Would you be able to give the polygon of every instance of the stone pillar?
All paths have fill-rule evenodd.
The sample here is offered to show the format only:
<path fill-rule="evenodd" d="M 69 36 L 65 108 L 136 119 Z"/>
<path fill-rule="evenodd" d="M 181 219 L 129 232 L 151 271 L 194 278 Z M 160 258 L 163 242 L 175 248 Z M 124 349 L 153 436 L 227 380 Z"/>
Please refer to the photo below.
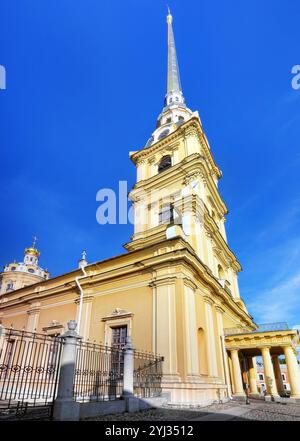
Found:
<path fill-rule="evenodd" d="M 218 376 L 217 361 L 216 354 L 217 350 L 216 349 L 215 334 L 213 316 L 213 312 L 212 308 L 213 302 L 208 296 L 204 296 L 205 315 L 206 327 L 206 342 L 208 362 L 208 372 L 209 376 L 216 377 Z"/>
<path fill-rule="evenodd" d="M 129 335 L 126 339 L 126 344 L 123 349 L 124 355 L 124 360 L 123 383 L 123 392 L 122 397 L 126 402 L 126 412 L 135 412 L 139 410 L 139 400 L 134 397 L 134 386 L 133 382 L 134 368 L 134 349 L 132 345 L 131 338 Z"/>
<path fill-rule="evenodd" d="M 176 312 L 176 291 L 175 287 L 176 277 L 168 277 L 163 279 L 152 282 L 150 285 L 153 289 L 153 324 L 152 347 L 152 351 L 164 356 L 163 370 L 164 380 L 178 380 L 179 377 L 177 369 L 177 335 Z"/>
<path fill-rule="evenodd" d="M 257 380 L 256 362 L 256 358 L 254 357 L 249 357 L 248 359 L 249 379 L 250 394 L 254 395 L 258 395 Z"/>
<path fill-rule="evenodd" d="M 235 394 L 234 387 L 233 372 L 233 368 L 232 364 L 231 355 L 230 357 L 227 350 L 226 353 L 228 362 L 229 372 L 230 381 L 231 389 L 233 395 Z"/>
<path fill-rule="evenodd" d="M 60 337 L 63 339 L 63 346 L 62 351 L 58 386 L 57 397 L 54 403 L 54 408 L 53 419 L 59 421 L 78 421 L 80 413 L 80 404 L 74 401 L 74 392 L 73 387 L 74 381 L 77 346 L 78 342 L 81 338 L 75 330 L 77 325 L 75 320 L 68 321 L 68 331 Z"/>
<path fill-rule="evenodd" d="M 235 392 L 235 396 L 245 396 L 245 393 L 243 387 L 242 376 L 239 358 L 238 351 L 238 349 L 232 349 L 231 351 L 230 349 L 232 365 L 233 373 L 234 388 Z"/>
<path fill-rule="evenodd" d="M 215 308 L 217 316 L 217 320 L 218 332 L 220 344 L 220 350 L 221 372 L 221 376 L 224 382 L 227 385 L 228 395 L 230 398 L 232 394 L 231 382 L 229 370 L 229 362 L 225 346 L 224 335 L 223 317 L 224 311 L 218 304 Z"/>
<path fill-rule="evenodd" d="M 300 370 L 299 365 L 297 361 L 296 352 L 292 346 L 283 346 L 286 362 L 291 390 L 291 398 L 300 398 Z"/>
<path fill-rule="evenodd" d="M 41 304 L 39 302 L 35 302 L 30 305 L 31 309 L 27 311 L 28 316 L 26 330 L 28 332 L 34 332 L 37 330 L 38 326 L 39 319 L 40 309 Z"/>
<path fill-rule="evenodd" d="M 227 379 L 229 378 L 229 374 L 227 374 L 228 366 L 226 361 L 224 347 L 222 337 L 223 339 L 223 316 L 224 310 L 218 305 L 215 306 L 215 307 L 217 322 L 217 330 L 218 340 L 217 344 L 218 350 L 218 354 L 220 370 L 219 375 L 222 379 L 224 383 L 228 383 Z"/>
<path fill-rule="evenodd" d="M 282 374 L 281 372 L 279 360 L 277 355 L 273 355 L 272 358 L 273 365 L 277 388 L 279 395 L 285 395 L 284 385 L 283 383 Z"/>
<path fill-rule="evenodd" d="M 270 352 L 270 348 L 268 347 L 262 347 L 261 350 L 263 359 L 264 371 L 266 386 L 266 392 L 267 392 L 266 396 L 278 397 L 279 395 L 278 394 L 275 377 Z"/>
<path fill-rule="evenodd" d="M 196 307 L 195 302 L 195 290 L 197 287 L 190 280 L 186 279 L 184 281 L 184 327 L 185 325 L 184 333 L 184 337 L 186 353 L 186 373 L 188 378 L 192 379 L 199 376 L 199 365 L 197 335 Z"/>

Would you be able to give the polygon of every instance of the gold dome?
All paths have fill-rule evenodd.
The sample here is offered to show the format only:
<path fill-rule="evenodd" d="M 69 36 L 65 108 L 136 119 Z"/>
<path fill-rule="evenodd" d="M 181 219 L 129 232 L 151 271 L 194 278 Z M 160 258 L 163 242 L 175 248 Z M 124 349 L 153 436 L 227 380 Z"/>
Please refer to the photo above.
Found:
<path fill-rule="evenodd" d="M 25 250 L 25 254 L 31 255 L 39 257 L 40 256 L 40 252 L 35 248 L 31 247 L 30 248 L 26 248 Z"/>

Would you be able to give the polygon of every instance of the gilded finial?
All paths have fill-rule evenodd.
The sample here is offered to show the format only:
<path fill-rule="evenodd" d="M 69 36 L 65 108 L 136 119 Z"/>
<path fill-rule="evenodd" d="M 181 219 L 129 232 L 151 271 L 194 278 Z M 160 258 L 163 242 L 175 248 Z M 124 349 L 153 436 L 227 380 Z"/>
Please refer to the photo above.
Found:
<path fill-rule="evenodd" d="M 37 237 L 35 235 L 33 238 L 33 242 L 31 247 L 25 249 L 25 254 L 29 254 L 32 255 L 39 257 L 40 253 L 36 248 Z"/>

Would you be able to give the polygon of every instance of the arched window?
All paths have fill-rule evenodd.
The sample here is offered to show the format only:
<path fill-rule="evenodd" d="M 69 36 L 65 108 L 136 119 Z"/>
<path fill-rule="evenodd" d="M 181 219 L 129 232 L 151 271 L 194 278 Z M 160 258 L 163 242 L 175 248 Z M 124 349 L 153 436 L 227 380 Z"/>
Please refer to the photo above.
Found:
<path fill-rule="evenodd" d="M 13 283 L 10 279 L 10 281 L 8 281 L 6 288 L 6 292 L 9 292 L 13 290 Z"/>
<path fill-rule="evenodd" d="M 171 167 L 172 165 L 171 157 L 172 156 L 168 155 L 162 158 L 158 166 L 158 171 L 159 173 Z"/>
<path fill-rule="evenodd" d="M 158 138 L 159 140 L 164 138 L 165 137 L 169 134 L 169 129 L 164 130 L 161 134 L 160 134 Z"/>
<path fill-rule="evenodd" d="M 218 277 L 220 280 L 224 280 L 225 278 L 225 274 L 222 266 L 219 263 L 218 268 Z"/>

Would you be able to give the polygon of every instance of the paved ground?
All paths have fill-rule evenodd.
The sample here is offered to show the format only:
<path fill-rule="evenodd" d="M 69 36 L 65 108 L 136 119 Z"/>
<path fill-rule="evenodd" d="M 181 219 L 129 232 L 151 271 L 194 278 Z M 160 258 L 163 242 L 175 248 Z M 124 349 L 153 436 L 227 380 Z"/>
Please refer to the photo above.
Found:
<path fill-rule="evenodd" d="M 208 406 L 208 407 L 191 410 L 175 409 L 167 409 L 169 408 L 151 410 L 132 414 L 120 414 L 97 417 L 89 420 L 108 421 L 230 421 L 228 420 L 237 421 L 257 420 L 262 421 L 300 421 L 300 405 L 272 403 L 255 400 L 251 400 L 251 404 L 247 405 L 243 403 L 235 402 L 229 402 L 225 404 Z"/>

